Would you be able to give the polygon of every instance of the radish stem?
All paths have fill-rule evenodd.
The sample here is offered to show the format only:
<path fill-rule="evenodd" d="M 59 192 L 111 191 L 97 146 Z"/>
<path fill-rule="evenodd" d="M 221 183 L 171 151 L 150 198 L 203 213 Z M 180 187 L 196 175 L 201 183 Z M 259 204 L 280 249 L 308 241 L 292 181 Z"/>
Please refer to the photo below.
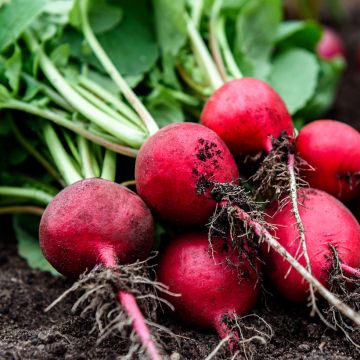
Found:
<path fill-rule="evenodd" d="M 118 122 L 117 120 L 100 110 L 95 106 L 84 98 L 75 90 L 71 86 L 61 74 L 48 57 L 42 50 L 40 45 L 30 31 L 26 31 L 24 34 L 24 38 L 32 51 L 39 53 L 39 59 L 41 68 L 48 79 L 64 98 L 79 112 L 88 119 L 126 143 L 136 148 L 140 147 L 146 137 L 143 133 L 134 128 Z"/>
<path fill-rule="evenodd" d="M 78 171 L 77 171 L 71 158 L 66 152 L 60 140 L 55 131 L 51 125 L 46 122 L 43 127 L 44 139 L 50 152 L 53 159 L 66 184 L 69 185 L 75 182 L 84 179 Z"/>
<path fill-rule="evenodd" d="M 35 215 L 42 216 L 43 213 L 45 209 L 41 207 L 33 206 L 21 205 L 17 205 L 19 206 L 12 206 L 0 207 L 0 215 L 11 214 L 30 214 Z"/>
<path fill-rule="evenodd" d="M 43 205 L 48 205 L 48 204 L 53 198 L 53 196 L 41 190 L 35 189 L 15 187 L 0 186 L 0 196 L 4 196 L 8 197 L 25 199 L 30 200 L 32 200 L 39 203 Z"/>
<path fill-rule="evenodd" d="M 68 129 L 81 136 L 106 148 L 118 153 L 131 157 L 135 158 L 137 154 L 137 150 L 132 148 L 115 143 L 93 133 L 87 130 L 79 123 L 77 124 L 63 116 L 58 114 L 54 111 L 42 109 L 34 105 L 23 102 L 17 100 L 11 99 L 4 102 L 0 103 L 0 108 L 17 110 L 26 112 L 42 118 L 47 119 L 58 125 Z"/>
<path fill-rule="evenodd" d="M 134 330 L 137 334 L 139 338 L 141 343 L 146 350 L 151 360 L 161 360 L 161 357 L 159 355 L 143 316 L 136 302 L 134 295 L 128 292 L 120 290 L 117 294 L 117 298 L 119 302 L 132 320 L 132 325 Z M 106 267 L 110 268 L 114 268 L 116 265 L 116 258 L 113 249 L 110 247 L 106 248 L 99 249 L 101 260 Z"/>
<path fill-rule="evenodd" d="M 96 56 L 106 71 L 136 111 L 146 126 L 150 135 L 154 134 L 159 129 L 155 121 L 148 111 L 135 94 L 118 71 L 98 41 L 91 28 L 87 14 L 88 4 L 88 0 L 84 0 L 80 2 L 80 8 L 82 28 L 85 37 Z"/>

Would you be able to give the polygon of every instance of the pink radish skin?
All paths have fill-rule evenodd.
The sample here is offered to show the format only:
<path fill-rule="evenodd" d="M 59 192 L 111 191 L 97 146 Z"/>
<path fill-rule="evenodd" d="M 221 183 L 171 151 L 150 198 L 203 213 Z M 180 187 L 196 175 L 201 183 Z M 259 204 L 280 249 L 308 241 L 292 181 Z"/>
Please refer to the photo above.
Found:
<path fill-rule="evenodd" d="M 294 132 L 292 120 L 283 101 L 273 88 L 264 82 L 253 78 L 244 78 L 228 82 L 213 93 L 206 103 L 201 116 L 201 123 L 216 132 L 227 145 L 235 157 L 246 154 L 253 154 L 264 152 L 269 153 L 272 149 L 272 137 L 278 138 L 283 131 L 291 137 Z"/>
<path fill-rule="evenodd" d="M 305 239 L 313 275 L 326 287 L 328 287 L 329 274 L 332 264 L 333 254 L 329 246 L 332 245 L 337 249 L 339 257 L 344 265 L 351 268 L 358 268 L 360 264 L 360 226 L 349 210 L 335 198 L 325 192 L 314 189 L 300 189 L 298 192 L 300 216 L 305 229 Z M 292 269 L 287 276 L 289 265 L 283 258 L 272 250 L 264 252 L 266 263 L 266 272 L 277 289 L 285 298 L 298 302 L 303 302 L 309 297 L 309 286 L 297 272 Z M 290 203 L 279 210 L 275 202 L 272 207 L 267 210 L 268 217 L 267 219 L 270 224 L 277 226 L 277 230 L 271 231 L 272 235 L 277 237 L 280 244 L 285 247 L 291 255 L 295 256 L 299 247 L 299 234 L 293 214 L 291 213 L 292 207 Z M 300 264 L 305 266 L 305 260 L 303 256 L 298 260 Z"/>
<path fill-rule="evenodd" d="M 40 245 L 47 260 L 62 274 L 73 278 L 101 263 L 110 268 L 115 267 L 118 262 L 123 264 L 134 262 L 138 259 L 143 260 L 148 256 L 153 245 L 154 237 L 154 226 L 151 213 L 139 196 L 125 187 L 107 180 L 94 178 L 79 181 L 62 190 L 48 205 L 42 217 L 40 225 Z M 161 360 L 133 294 L 119 290 L 117 296 L 118 300 L 133 322 L 133 327 L 152 360 Z"/>
<path fill-rule="evenodd" d="M 154 242 L 154 226 L 152 216 L 148 208 L 138 195 L 126 188 L 113 182 L 96 178 L 79 181 L 62 190 L 48 205 L 42 217 L 40 225 L 40 244 L 46 258 L 59 272 L 68 277 L 77 277 L 85 271 L 91 269 L 100 262 L 104 252 L 111 252 L 121 264 L 134 263 L 137 259 L 144 260 L 149 254 Z"/>
<path fill-rule="evenodd" d="M 302 175 L 310 185 L 311 187 L 326 191 L 342 201 L 348 201 L 360 195 L 360 186 L 359 182 L 360 168 L 360 133 L 349 125 L 333 120 L 318 120 L 309 124 L 302 128 L 296 141 L 296 147 L 299 156 L 315 169 L 315 171 L 304 171 Z"/>
<path fill-rule="evenodd" d="M 324 28 L 322 36 L 317 46 L 317 52 L 320 57 L 326 60 L 331 60 L 337 57 L 341 57 L 345 58 L 345 51 L 342 39 L 340 37 L 335 31 L 329 28 Z"/>
<path fill-rule="evenodd" d="M 169 297 L 168 300 L 175 306 L 175 314 L 178 319 L 188 324 L 206 329 L 216 329 L 222 339 L 230 333 L 222 321 L 222 315 L 234 313 L 241 317 L 248 313 L 255 304 L 259 293 L 259 279 L 247 260 L 238 258 L 235 254 L 231 254 L 223 248 L 223 240 L 214 240 L 214 260 L 209 249 L 208 237 L 207 233 L 190 233 L 179 236 L 170 243 L 161 256 L 157 273 L 158 280 L 169 286 L 170 291 L 182 295 L 178 297 Z M 225 262 L 227 257 L 231 259 L 234 267 Z"/>
<path fill-rule="evenodd" d="M 214 210 L 216 205 L 215 201 L 211 200 L 208 187 L 201 188 L 200 184 L 205 184 L 209 181 L 228 182 L 237 179 L 239 175 L 236 164 L 229 150 L 221 139 L 211 130 L 201 125 L 192 123 L 179 123 L 164 127 L 143 144 L 136 159 L 135 172 L 137 191 L 154 213 L 162 219 L 174 224 L 183 225 L 202 225 L 207 222 Z"/>

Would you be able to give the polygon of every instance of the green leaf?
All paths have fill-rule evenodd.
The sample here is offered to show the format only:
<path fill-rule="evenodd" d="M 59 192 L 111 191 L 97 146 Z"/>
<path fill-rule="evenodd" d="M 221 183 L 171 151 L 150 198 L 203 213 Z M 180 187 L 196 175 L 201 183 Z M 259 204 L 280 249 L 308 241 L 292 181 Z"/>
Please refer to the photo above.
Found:
<path fill-rule="evenodd" d="M 306 49 L 310 51 L 314 51 L 317 44 L 321 37 L 322 33 L 322 27 L 318 24 L 312 21 L 294 21 L 290 21 L 282 22 L 277 31 L 276 41 L 279 48 L 285 49 L 297 47 Z"/>
<path fill-rule="evenodd" d="M 10 99 L 11 97 L 11 95 L 6 87 L 1 84 L 0 85 L 0 103 Z"/>
<path fill-rule="evenodd" d="M 282 9 L 280 0 L 251 0 L 245 4 L 239 13 L 236 23 L 236 32 L 234 48 L 236 58 L 244 75 L 258 78 L 265 79 L 269 72 L 270 68 L 269 60 L 273 47 L 273 43 L 276 36 L 276 30 L 282 18 Z"/>
<path fill-rule="evenodd" d="M 312 99 L 300 113 L 299 116 L 304 117 L 307 121 L 316 119 L 320 117 L 327 111 L 328 111 L 334 100 L 337 87 L 342 73 L 345 67 L 345 61 L 341 58 L 337 58 L 330 61 L 320 60 L 320 74 L 319 79 L 315 93 Z"/>
<path fill-rule="evenodd" d="M 156 30 L 160 48 L 163 55 L 170 55 L 174 57 L 178 54 L 181 47 L 185 44 L 187 37 L 186 22 L 184 14 L 185 14 L 185 1 L 183 0 L 176 1 L 170 0 L 153 0 L 155 15 Z"/>
<path fill-rule="evenodd" d="M 97 37 L 103 48 L 119 71 L 125 77 L 130 77 L 142 75 L 150 70 L 155 64 L 159 56 L 159 52 L 152 21 L 151 10 L 148 0 L 127 1 L 125 0 L 119 0 L 112 2 L 122 7 L 124 14 L 123 21 L 114 28 Z M 71 50 L 71 56 L 75 59 L 82 63 L 88 63 L 103 72 L 104 70 L 98 61 L 92 53 L 89 54 L 89 48 L 84 45 L 84 39 L 81 33 L 74 31 L 67 31 L 61 39 L 61 43 L 69 43 Z"/>
<path fill-rule="evenodd" d="M 179 122 L 185 122 L 185 117 L 182 108 L 181 104 L 177 101 L 165 87 L 159 86 L 154 89 L 147 99 L 146 105 L 159 127 L 163 127 L 169 124 Z"/>
<path fill-rule="evenodd" d="M 122 9 L 118 6 L 109 4 L 107 0 L 92 0 L 88 2 L 88 13 L 89 21 L 93 31 L 97 34 L 104 33 L 112 29 L 120 23 L 123 14 Z M 81 29 L 81 18 L 79 6 L 81 1 L 85 0 L 75 0 L 73 7 L 69 15 L 70 24 L 76 28 Z"/>
<path fill-rule="evenodd" d="M 8 46 L 14 42 L 21 34 L 33 21 L 44 9 L 50 0 L 11 0 L 10 3 L 0 8 L 0 51 L 4 50 Z"/>
<path fill-rule="evenodd" d="M 185 0 L 171 1 L 173 0 L 153 0 L 153 7 L 154 5 L 156 32 L 158 43 L 160 47 L 162 58 L 162 63 L 164 74 L 164 82 L 170 84 L 177 84 L 177 81 L 175 73 L 175 62 L 181 48 L 185 45 L 187 38 L 187 33 L 185 15 Z"/>
<path fill-rule="evenodd" d="M 70 53 L 70 48 L 69 44 L 62 44 L 54 49 L 51 53 L 50 55 L 50 59 L 52 60 L 56 67 L 63 67 L 67 65 L 69 59 Z"/>
<path fill-rule="evenodd" d="M 38 235 L 38 231 L 40 218 L 35 216 L 15 215 L 13 218 L 13 225 L 15 233 L 18 243 L 18 249 L 19 255 L 23 257 L 31 268 L 49 272 L 55 275 L 60 275 L 49 263 L 44 257 L 40 248 L 37 233 Z"/>
<path fill-rule="evenodd" d="M 22 56 L 21 51 L 18 45 L 16 43 L 12 56 L 8 59 L 6 60 L 5 65 L 5 75 L 9 82 L 9 84 L 15 95 L 18 92 L 22 67 Z"/>
<path fill-rule="evenodd" d="M 280 95 L 287 105 L 290 114 L 294 114 L 299 110 L 304 107 L 314 94 L 317 84 L 319 71 L 319 67 L 316 56 L 303 49 L 293 49 L 280 54 L 274 60 L 270 76 L 268 81 Z"/>

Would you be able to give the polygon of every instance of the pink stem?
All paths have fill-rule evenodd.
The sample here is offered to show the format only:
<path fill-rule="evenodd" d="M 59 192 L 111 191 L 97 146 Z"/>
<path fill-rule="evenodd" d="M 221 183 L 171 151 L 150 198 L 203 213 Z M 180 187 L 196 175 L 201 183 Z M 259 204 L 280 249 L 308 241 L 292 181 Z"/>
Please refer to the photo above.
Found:
<path fill-rule="evenodd" d="M 351 275 L 355 277 L 360 277 L 360 270 L 354 268 L 348 265 L 342 263 L 341 266 L 340 264 L 342 270 Z"/>
<path fill-rule="evenodd" d="M 238 345 L 237 347 L 236 341 L 240 339 L 237 333 L 230 330 L 226 324 L 222 320 L 222 315 L 218 316 L 215 322 L 215 328 L 218 334 L 221 339 L 224 339 L 230 335 L 232 335 L 231 336 L 228 341 L 228 345 L 231 352 L 234 353 L 237 349 Z"/>
<path fill-rule="evenodd" d="M 126 291 L 120 290 L 117 294 L 117 298 L 119 302 L 132 320 L 132 326 L 134 330 L 138 336 L 142 345 L 146 350 L 151 360 L 161 360 L 157 349 L 151 337 L 151 335 L 141 311 L 138 306 L 134 295 Z M 106 267 L 110 268 L 114 268 L 116 265 L 116 258 L 112 247 L 102 247 L 99 251 L 101 261 Z"/>
<path fill-rule="evenodd" d="M 133 321 L 132 326 L 135 331 L 139 337 L 142 344 L 145 348 L 151 360 L 159 360 L 161 359 L 154 343 L 152 340 L 151 335 L 145 322 L 145 320 L 136 302 L 134 295 L 128 292 L 123 291 L 119 291 L 117 295 L 118 299 L 121 304 Z"/>

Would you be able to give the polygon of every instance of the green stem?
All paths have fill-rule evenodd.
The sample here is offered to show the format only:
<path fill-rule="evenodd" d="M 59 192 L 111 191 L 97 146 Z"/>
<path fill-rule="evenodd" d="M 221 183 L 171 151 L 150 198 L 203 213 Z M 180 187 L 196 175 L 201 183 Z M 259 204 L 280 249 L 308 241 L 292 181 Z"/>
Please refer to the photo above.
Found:
<path fill-rule="evenodd" d="M 7 101 L 0 104 L 0 108 L 17 110 L 26 112 L 39 117 L 47 119 L 58 125 L 68 129 L 72 131 L 77 134 L 82 136 L 89 140 L 118 153 L 131 157 L 136 157 L 138 151 L 129 147 L 121 145 L 115 143 L 105 139 L 87 130 L 82 126 L 78 125 L 62 116 L 59 115 L 53 111 L 42 109 L 30 104 L 20 101 L 13 99 Z"/>
<path fill-rule="evenodd" d="M 91 178 L 95 177 L 95 175 L 92 166 L 92 162 L 91 155 L 89 149 L 89 145 L 86 139 L 80 136 L 79 135 L 78 140 L 79 148 L 83 173 L 86 179 L 87 178 Z"/>
<path fill-rule="evenodd" d="M 187 32 L 192 44 L 195 56 L 199 65 L 203 69 L 204 74 L 208 81 L 210 86 L 215 90 L 223 85 L 224 83 L 208 50 L 200 34 L 194 25 L 191 19 L 188 17 L 187 24 Z"/>
<path fill-rule="evenodd" d="M 131 108 L 115 96 L 99 85 L 90 79 L 85 77 L 82 74 L 79 78 L 79 84 L 86 88 L 90 91 L 106 102 L 114 106 L 114 108 L 131 121 L 135 124 L 143 126 L 142 122 L 139 123 L 140 118 L 138 116 Z"/>
<path fill-rule="evenodd" d="M 195 27 L 198 28 L 201 20 L 204 2 L 203 0 L 193 0 L 192 11 L 191 16 L 192 14 L 192 20 L 194 24 Z"/>
<path fill-rule="evenodd" d="M 43 213 L 45 209 L 41 207 L 33 206 L 21 205 L 17 205 L 19 206 L 12 206 L 0 207 L 0 215 L 11 214 L 30 214 L 35 215 L 42 216 Z"/>
<path fill-rule="evenodd" d="M 226 34 L 225 20 L 223 17 L 219 19 L 218 26 L 218 30 L 217 34 L 220 46 L 223 53 L 224 59 L 227 67 L 231 75 L 236 79 L 242 78 L 244 76 L 243 75 L 235 60 L 229 45 Z"/>
<path fill-rule="evenodd" d="M 24 33 L 24 37 L 30 49 L 34 52 L 38 52 L 40 64 L 42 70 L 50 82 L 65 99 L 80 113 L 86 118 L 98 125 L 100 127 L 112 134 L 127 144 L 136 148 L 140 147 L 146 138 L 144 134 L 138 130 L 120 123 L 115 119 L 100 110 L 95 106 L 85 99 L 69 85 L 65 78 L 61 74 L 48 57 L 42 50 L 39 44 L 31 32 L 28 31 Z"/>
<path fill-rule="evenodd" d="M 98 41 L 91 28 L 87 14 L 88 4 L 88 0 L 84 0 L 80 2 L 80 9 L 82 24 L 82 29 L 86 39 L 96 56 L 114 82 L 119 88 L 129 102 L 133 107 L 143 121 L 147 128 L 150 135 L 151 135 L 158 131 L 158 126 L 153 118 L 132 90 L 118 71 Z"/>
<path fill-rule="evenodd" d="M 25 73 L 22 73 L 22 77 L 29 82 L 32 82 L 39 86 L 40 88 L 44 93 L 46 95 L 56 104 L 63 108 L 64 109 L 70 112 L 74 112 L 75 111 L 73 107 L 61 96 L 58 93 L 48 86 L 40 82 L 31 76 Z"/>
<path fill-rule="evenodd" d="M 80 167 L 81 160 L 80 157 L 79 152 L 73 140 L 69 134 L 64 130 L 63 129 L 62 133 L 67 145 L 68 145 L 69 148 L 72 156 L 74 160 L 79 166 Z"/>
<path fill-rule="evenodd" d="M 183 81 L 189 86 L 192 91 L 196 93 L 202 98 L 206 100 L 209 95 L 205 90 L 204 87 L 206 85 L 202 85 L 194 81 L 193 79 L 182 66 L 178 65 L 177 69 Z"/>
<path fill-rule="evenodd" d="M 215 0 L 215 1 L 212 7 L 211 12 L 209 23 L 209 40 L 211 52 L 214 59 L 215 63 L 222 78 L 226 83 L 227 79 L 226 69 L 222 58 L 221 51 L 218 40 L 217 36 L 217 32 L 218 20 L 223 0 Z"/>
<path fill-rule="evenodd" d="M 63 182 L 59 173 L 45 157 L 33 147 L 33 145 L 23 136 L 13 120 L 12 119 L 11 124 L 12 130 L 16 139 L 23 148 L 40 163 L 55 180 L 59 182 L 61 186 L 65 185 Z"/>
<path fill-rule="evenodd" d="M 17 198 L 32 200 L 43 205 L 48 205 L 48 204 L 53 198 L 53 196 L 41 190 L 25 188 L 15 187 L 0 186 L 0 196 L 10 197 Z"/>
<path fill-rule="evenodd" d="M 43 128 L 44 134 L 44 139 L 47 145 L 53 159 L 56 165 L 63 177 L 67 185 L 71 184 L 82 179 L 82 176 L 78 172 L 73 164 L 72 160 L 66 152 L 60 140 L 51 124 L 45 123 Z"/>
<path fill-rule="evenodd" d="M 104 160 L 101 175 L 100 177 L 111 181 L 115 181 L 116 171 L 116 153 L 112 152 L 113 151 L 106 150 L 104 158 Z"/>
<path fill-rule="evenodd" d="M 74 89 L 87 100 L 89 101 L 99 109 L 112 117 L 122 123 L 129 126 L 133 126 L 134 125 L 130 120 L 118 113 L 110 107 L 104 102 L 102 101 L 89 91 L 79 85 L 74 85 Z M 140 126 L 140 131 L 144 130 Z M 139 127 L 136 123 L 135 126 Z"/>

